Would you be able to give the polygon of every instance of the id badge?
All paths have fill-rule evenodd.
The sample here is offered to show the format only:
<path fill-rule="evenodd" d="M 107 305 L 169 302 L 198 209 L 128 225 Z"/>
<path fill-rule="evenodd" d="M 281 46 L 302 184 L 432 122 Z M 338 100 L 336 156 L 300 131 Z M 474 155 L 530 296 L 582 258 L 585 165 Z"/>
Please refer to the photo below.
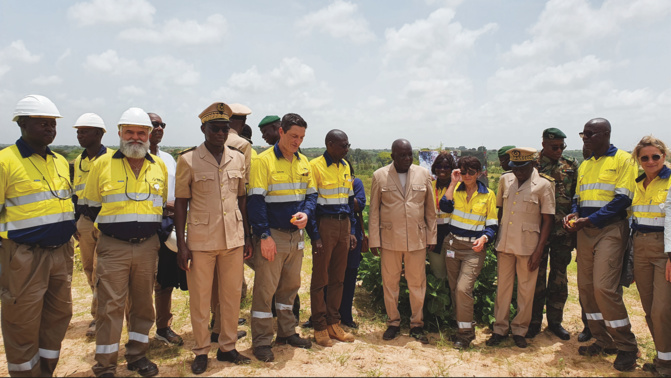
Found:
<path fill-rule="evenodd" d="M 447 250 L 446 251 L 446 258 L 455 258 L 455 251 Z"/>
<path fill-rule="evenodd" d="M 305 242 L 304 241 L 300 241 L 298 244 L 298 248 L 299 250 L 303 250 L 305 246 Z"/>
<path fill-rule="evenodd" d="M 155 207 L 161 207 L 163 206 L 162 197 L 156 197 L 152 199 L 153 205 Z"/>

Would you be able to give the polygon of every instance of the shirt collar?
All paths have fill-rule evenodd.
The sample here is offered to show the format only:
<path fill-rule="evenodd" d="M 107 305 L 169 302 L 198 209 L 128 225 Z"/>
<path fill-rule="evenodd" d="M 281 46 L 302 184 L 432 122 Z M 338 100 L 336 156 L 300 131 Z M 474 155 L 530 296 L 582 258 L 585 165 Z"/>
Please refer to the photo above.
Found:
<path fill-rule="evenodd" d="M 273 150 L 277 159 L 279 159 L 283 157 L 283 155 L 279 147 L 279 142 L 278 142 L 274 145 Z M 293 154 L 298 158 L 296 159 L 300 160 L 300 157 L 297 151 Z"/>
<path fill-rule="evenodd" d="M 101 145 L 101 147 L 99 151 L 96 155 L 95 158 L 99 157 L 106 153 L 107 152 L 107 148 L 103 145 Z M 87 151 L 85 148 L 81 155 L 81 159 L 86 159 L 88 156 Z"/>
<path fill-rule="evenodd" d="M 126 156 L 122 153 L 120 149 L 114 153 L 113 158 L 117 159 L 121 159 L 125 157 Z M 154 163 L 155 162 L 150 153 L 147 153 L 144 158 L 152 163 Z"/>
<path fill-rule="evenodd" d="M 23 158 L 27 158 L 36 153 L 22 138 L 19 138 L 16 143 L 18 149 L 20 153 Z M 55 159 L 56 156 L 50 149 L 47 145 L 46 150 L 46 154 L 52 155 Z"/>
<path fill-rule="evenodd" d="M 334 163 L 333 159 L 331 158 L 329 154 L 325 151 L 323 155 L 326 162 L 327 167 Z M 345 160 L 341 158 L 340 163 L 341 164 L 343 164 L 346 168 L 347 166 L 347 164 Z"/>
<path fill-rule="evenodd" d="M 609 148 L 603 156 L 611 156 L 609 157 L 615 156 L 618 150 L 619 149 L 612 144 L 610 144 Z M 594 154 L 592 154 L 588 160 L 593 158 L 594 156 Z"/>
<path fill-rule="evenodd" d="M 658 174 L 657 178 L 658 177 L 661 179 L 668 179 L 671 175 L 671 169 L 664 165 Z M 644 180 L 646 176 L 645 172 L 638 177 L 636 179 L 637 184 L 638 183 Z"/>
<path fill-rule="evenodd" d="M 476 181 L 477 187 L 477 192 L 482 194 L 486 194 L 488 193 L 488 189 L 487 188 L 482 182 L 478 181 Z M 466 190 L 466 186 L 465 186 L 462 181 L 456 189 L 458 191 L 464 191 Z"/>

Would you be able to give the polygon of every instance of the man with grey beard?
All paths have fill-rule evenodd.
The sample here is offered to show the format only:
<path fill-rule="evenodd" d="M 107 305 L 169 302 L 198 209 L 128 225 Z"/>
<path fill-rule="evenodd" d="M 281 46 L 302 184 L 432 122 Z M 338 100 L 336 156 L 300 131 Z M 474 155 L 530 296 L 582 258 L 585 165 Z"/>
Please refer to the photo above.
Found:
<path fill-rule="evenodd" d="M 149 344 L 148 333 L 155 319 L 152 297 L 156 272 L 159 243 L 157 232 L 160 226 L 168 194 L 168 175 L 165 165 L 161 159 L 149 153 L 149 135 L 153 126 L 149 117 L 141 108 L 131 108 L 123 113 L 119 122 L 120 149 L 112 155 L 103 155 L 91 169 L 82 195 L 87 206 L 85 212 L 94 222 L 101 233 L 97 251 L 98 305 L 96 327 L 96 365 L 92 369 L 96 376 L 113 376 L 116 372 L 119 345 L 125 309 L 128 302 L 128 343 L 124 346 L 128 370 L 137 371 L 142 376 L 155 376 L 159 368 L 145 357 Z"/>

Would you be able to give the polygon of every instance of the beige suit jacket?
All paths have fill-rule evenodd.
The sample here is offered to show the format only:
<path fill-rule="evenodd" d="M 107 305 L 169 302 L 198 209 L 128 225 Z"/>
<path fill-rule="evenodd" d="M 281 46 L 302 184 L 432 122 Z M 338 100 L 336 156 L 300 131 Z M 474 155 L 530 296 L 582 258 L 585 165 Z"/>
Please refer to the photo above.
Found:
<path fill-rule="evenodd" d="M 238 197 L 246 194 L 244 178 L 245 173 L 244 156 L 238 151 L 226 148 L 219 164 L 203 143 L 195 149 L 184 153 L 180 155 L 177 164 L 175 197 L 189 199 L 189 208 L 187 220 L 187 245 L 189 249 L 196 251 L 207 251 L 231 249 L 244 245 L 244 234 L 242 214 L 238 206 Z"/>
<path fill-rule="evenodd" d="M 369 214 L 369 247 L 381 247 L 385 249 L 399 251 L 412 251 L 424 249 L 429 244 L 436 244 L 437 236 L 437 228 L 435 206 L 435 197 L 432 187 L 432 180 L 430 172 L 426 169 L 413 164 L 408 171 L 405 192 L 393 163 L 375 171 L 372 180 L 371 198 Z"/>

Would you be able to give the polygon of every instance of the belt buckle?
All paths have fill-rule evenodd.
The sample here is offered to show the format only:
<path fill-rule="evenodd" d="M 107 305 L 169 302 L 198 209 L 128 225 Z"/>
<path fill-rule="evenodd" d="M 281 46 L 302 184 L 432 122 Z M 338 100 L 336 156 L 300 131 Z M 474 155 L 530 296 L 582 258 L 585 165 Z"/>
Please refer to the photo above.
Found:
<path fill-rule="evenodd" d="M 129 243 L 134 244 L 139 244 L 143 242 L 143 241 L 147 239 L 148 238 L 130 238 L 128 241 Z"/>

